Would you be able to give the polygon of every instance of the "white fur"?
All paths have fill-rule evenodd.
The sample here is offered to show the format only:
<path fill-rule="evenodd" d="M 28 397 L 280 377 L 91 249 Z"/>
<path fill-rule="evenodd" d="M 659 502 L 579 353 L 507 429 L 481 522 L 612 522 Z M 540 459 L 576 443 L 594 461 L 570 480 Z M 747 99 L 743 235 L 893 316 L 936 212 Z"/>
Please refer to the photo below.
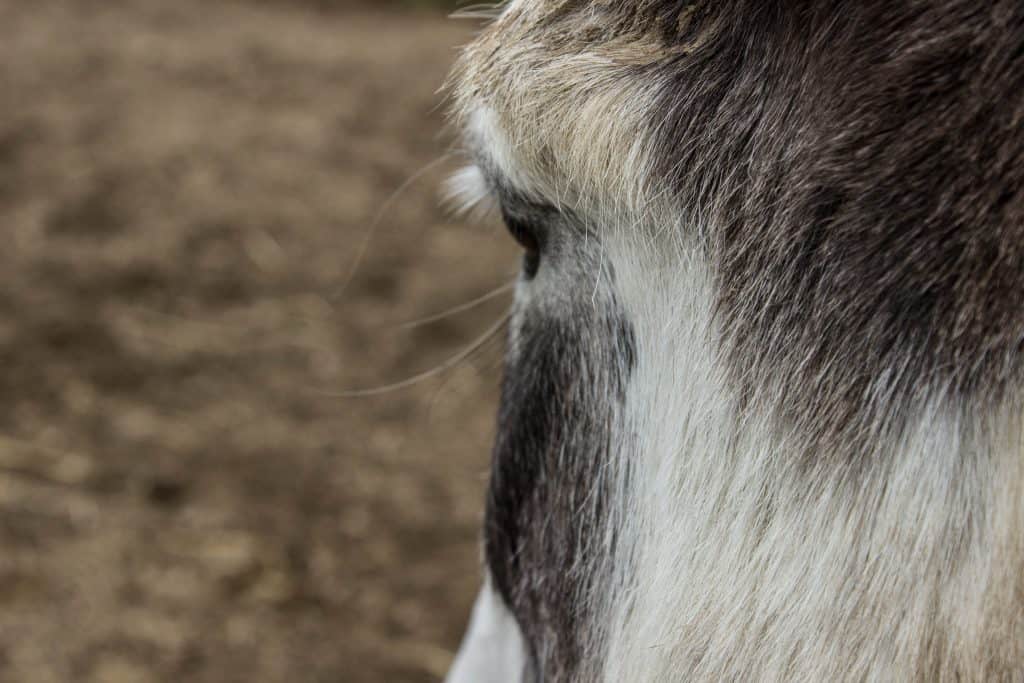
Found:
<path fill-rule="evenodd" d="M 489 579 L 482 588 L 475 603 L 468 631 L 451 670 L 444 683 L 519 683 L 526 663 L 522 638 L 515 620 L 491 586 Z"/>
<path fill-rule="evenodd" d="M 799 468 L 793 455 L 803 448 L 799 434 L 783 432 L 769 409 L 742 410 L 726 379 L 722 340 L 712 321 L 713 287 L 706 259 L 694 245 L 675 251 L 622 236 L 608 250 L 618 276 L 618 294 L 637 333 L 637 362 L 624 406 L 636 441 L 621 452 L 620 471 L 632 463 L 624 528 L 619 531 L 635 564 L 621 567 L 609 621 L 604 681 L 736 680 L 909 680 L 915 677 L 930 638 L 951 652 L 945 671 L 957 668 L 975 679 L 983 674 L 971 664 L 985 651 L 984 633 L 992 596 L 1014 579 L 1001 574 L 1020 554 L 1022 539 L 1001 539 L 999 530 L 1022 529 L 1020 411 L 1012 410 L 985 425 L 936 390 L 899 434 L 877 444 L 872 464 L 853 476 L 843 468 L 845 454 L 819 453 L 820 467 Z"/>
<path fill-rule="evenodd" d="M 447 180 L 445 198 L 456 214 L 473 216 L 486 213 L 493 209 L 495 203 L 485 178 L 479 167 L 475 164 L 462 167 Z"/>

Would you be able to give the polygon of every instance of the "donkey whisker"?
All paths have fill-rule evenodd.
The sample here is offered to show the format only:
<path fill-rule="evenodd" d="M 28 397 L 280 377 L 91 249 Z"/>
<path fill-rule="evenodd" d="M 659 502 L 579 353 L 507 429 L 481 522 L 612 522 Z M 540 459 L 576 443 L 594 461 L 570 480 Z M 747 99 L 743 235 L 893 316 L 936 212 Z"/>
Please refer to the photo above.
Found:
<path fill-rule="evenodd" d="M 504 314 L 482 334 L 461 351 L 433 368 L 396 382 L 376 387 L 338 392 L 320 391 L 318 393 L 337 398 L 355 398 L 370 397 L 390 393 L 413 386 L 437 376 L 457 366 L 472 356 L 477 350 L 498 333 L 511 317 L 511 311 Z"/>
<path fill-rule="evenodd" d="M 392 325 L 393 329 L 404 330 L 413 329 L 433 323 L 473 309 L 487 302 L 500 297 L 514 288 L 516 281 L 510 281 L 476 298 L 433 314 L 416 319 Z"/>
<path fill-rule="evenodd" d="M 370 225 L 364 233 L 357 247 L 355 256 L 343 281 L 329 297 L 335 304 L 341 299 L 351 284 L 368 251 L 370 243 L 383 218 L 402 194 L 419 179 L 439 165 L 447 161 L 451 157 L 451 153 L 443 155 L 427 164 L 411 175 L 385 200 L 374 217 Z"/>

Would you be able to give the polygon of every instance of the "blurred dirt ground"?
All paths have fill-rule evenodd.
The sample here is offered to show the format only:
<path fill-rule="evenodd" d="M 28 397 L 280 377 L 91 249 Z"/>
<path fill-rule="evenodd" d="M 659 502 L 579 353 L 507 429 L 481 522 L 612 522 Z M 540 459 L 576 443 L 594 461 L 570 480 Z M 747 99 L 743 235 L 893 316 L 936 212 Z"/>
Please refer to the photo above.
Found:
<path fill-rule="evenodd" d="M 434 681 L 444 673 L 461 634 L 478 581 L 477 536 L 501 351 L 500 339 L 457 368 L 404 390 L 351 400 L 331 392 L 385 384 L 433 367 L 458 353 L 500 317 L 507 298 L 412 329 L 397 325 L 472 299 L 512 279 L 515 251 L 495 227 L 452 221 L 439 207 L 439 184 L 453 162 L 428 165 L 446 151 L 438 86 L 472 26 L 429 13 L 382 9 L 384 5 L 253 0 L 0 0 L 0 360 L 0 682 Z M 361 241 L 382 208 L 386 209 L 355 275 L 348 278 Z"/>

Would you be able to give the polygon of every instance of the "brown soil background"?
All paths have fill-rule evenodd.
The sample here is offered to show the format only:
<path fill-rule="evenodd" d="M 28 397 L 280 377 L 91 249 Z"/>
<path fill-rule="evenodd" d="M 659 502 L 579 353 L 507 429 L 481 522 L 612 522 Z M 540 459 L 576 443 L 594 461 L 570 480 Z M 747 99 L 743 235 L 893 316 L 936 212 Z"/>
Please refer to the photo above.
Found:
<path fill-rule="evenodd" d="M 160 681 L 437 681 L 444 673 L 460 638 L 478 582 L 477 537 L 501 352 L 500 339 L 454 369 L 405 389 L 369 398 L 341 398 L 331 392 L 385 384 L 433 367 L 458 353 L 500 317 L 508 298 L 411 329 L 397 325 L 472 299 L 511 279 L 516 251 L 495 226 L 451 220 L 439 206 L 439 185 L 455 162 L 442 162 L 417 173 L 448 150 L 439 88 L 459 44 L 467 41 L 473 26 L 432 13 L 389 5 L 258 0 L 0 0 L 0 402 L 0 681 L 120 683 Z M 367 250 L 350 279 L 360 243 L 383 210 Z"/>

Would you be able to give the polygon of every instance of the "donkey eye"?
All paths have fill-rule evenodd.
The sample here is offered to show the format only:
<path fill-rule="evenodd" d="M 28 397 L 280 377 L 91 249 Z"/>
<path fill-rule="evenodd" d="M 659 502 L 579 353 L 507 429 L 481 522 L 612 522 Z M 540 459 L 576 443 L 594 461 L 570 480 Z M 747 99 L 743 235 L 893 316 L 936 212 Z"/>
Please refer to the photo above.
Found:
<path fill-rule="evenodd" d="M 541 244 L 538 230 L 530 222 L 503 212 L 504 221 L 508 230 L 517 243 L 524 249 L 523 272 L 526 279 L 532 279 L 536 274 L 540 265 Z"/>

